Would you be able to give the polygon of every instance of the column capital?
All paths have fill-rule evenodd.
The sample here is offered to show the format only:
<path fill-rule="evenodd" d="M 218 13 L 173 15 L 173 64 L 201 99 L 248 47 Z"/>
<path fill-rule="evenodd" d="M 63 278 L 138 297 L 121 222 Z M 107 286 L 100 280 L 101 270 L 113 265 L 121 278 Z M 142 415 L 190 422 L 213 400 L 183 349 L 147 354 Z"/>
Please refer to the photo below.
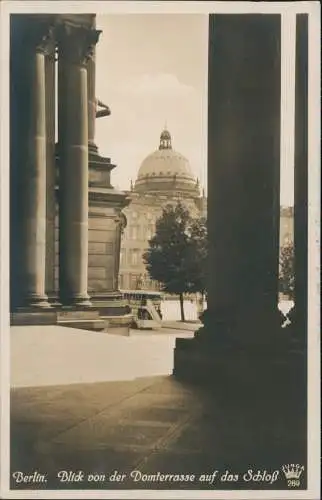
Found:
<path fill-rule="evenodd" d="M 44 54 L 45 55 L 50 55 L 54 53 L 56 44 L 55 31 L 55 25 L 47 22 L 39 22 L 32 25 L 29 29 L 25 35 L 24 40 L 27 45 L 30 49 Z"/>
<path fill-rule="evenodd" d="M 61 57 L 68 62 L 72 64 L 85 65 L 93 56 L 96 44 L 102 31 L 82 26 L 76 26 L 68 23 L 64 23 L 59 26 L 58 31 L 59 57 Z"/>

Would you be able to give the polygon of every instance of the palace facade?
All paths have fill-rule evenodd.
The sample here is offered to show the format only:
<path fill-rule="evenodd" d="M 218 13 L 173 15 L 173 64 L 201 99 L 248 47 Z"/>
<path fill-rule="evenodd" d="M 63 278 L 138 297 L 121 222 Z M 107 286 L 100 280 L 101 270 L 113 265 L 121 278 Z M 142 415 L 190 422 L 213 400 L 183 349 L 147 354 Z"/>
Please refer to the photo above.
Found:
<path fill-rule="evenodd" d="M 193 217 L 206 216 L 206 199 L 200 188 L 199 181 L 194 177 L 188 159 L 172 148 L 172 137 L 168 130 L 164 129 L 160 136 L 159 147 L 144 159 L 139 169 L 137 178 L 134 185 L 131 182 L 131 190 L 126 193 L 131 204 L 123 210 L 127 223 L 122 235 L 119 284 L 121 289 L 159 289 L 159 283 L 150 280 L 142 257 L 149 246 L 148 242 L 155 233 L 156 220 L 162 215 L 162 209 L 169 204 L 175 205 L 179 200 L 186 206 Z"/>

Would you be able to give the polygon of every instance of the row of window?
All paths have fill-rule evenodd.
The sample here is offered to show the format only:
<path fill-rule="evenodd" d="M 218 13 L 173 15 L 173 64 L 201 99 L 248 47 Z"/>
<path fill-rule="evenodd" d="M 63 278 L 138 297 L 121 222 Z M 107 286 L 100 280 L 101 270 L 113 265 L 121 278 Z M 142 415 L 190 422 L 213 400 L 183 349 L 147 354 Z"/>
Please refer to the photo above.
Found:
<path fill-rule="evenodd" d="M 142 251 L 139 249 L 131 249 L 125 250 L 127 249 L 122 248 L 120 254 L 120 265 L 138 265 L 142 263 Z"/>
<path fill-rule="evenodd" d="M 133 219 L 137 219 L 140 215 L 140 213 L 136 211 L 133 211 L 129 210 L 127 216 L 129 218 Z M 144 212 L 143 214 L 145 219 L 150 220 L 151 220 L 155 217 L 154 216 L 151 212 Z"/>
<path fill-rule="evenodd" d="M 119 276 L 119 289 L 129 289 L 134 290 L 138 289 L 151 290 L 160 290 L 160 283 L 153 280 L 146 276 L 142 277 L 142 275 L 137 273 L 122 274 L 122 272 Z"/>
<path fill-rule="evenodd" d="M 126 228 L 125 235 L 126 238 L 132 240 L 144 240 L 148 241 L 154 235 L 155 229 L 153 225 L 145 226 L 131 225 Z"/>

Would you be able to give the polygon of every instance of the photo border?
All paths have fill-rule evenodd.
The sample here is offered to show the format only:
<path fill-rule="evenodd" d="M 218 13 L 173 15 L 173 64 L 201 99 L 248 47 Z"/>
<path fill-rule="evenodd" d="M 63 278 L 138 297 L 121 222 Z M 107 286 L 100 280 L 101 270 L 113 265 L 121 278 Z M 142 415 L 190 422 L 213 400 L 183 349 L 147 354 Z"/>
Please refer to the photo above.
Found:
<path fill-rule="evenodd" d="M 1 380 L 1 498 L 161 498 L 194 498 L 235 499 L 247 498 L 286 499 L 291 498 L 318 499 L 320 492 L 320 400 L 320 289 L 320 132 L 321 128 L 320 115 L 320 19 L 320 2 L 197 2 L 97 1 L 40 1 L 2 1 L 0 5 L 1 11 L 1 124 L 0 213 L 1 217 L 0 278 Z M 308 181 L 309 185 L 308 228 L 308 400 L 308 489 L 304 491 L 282 490 L 214 490 L 210 491 L 196 490 L 108 490 L 104 491 L 88 490 L 9 490 L 9 449 L 10 367 L 9 302 L 9 219 L 8 215 L 9 199 L 9 15 L 15 13 L 34 13 L 66 13 L 71 12 L 79 14 L 93 12 L 97 14 L 176 13 L 184 14 L 235 13 L 295 13 L 307 13 L 309 20 L 308 36 L 309 66 L 308 97 L 308 162 L 309 168 Z"/>

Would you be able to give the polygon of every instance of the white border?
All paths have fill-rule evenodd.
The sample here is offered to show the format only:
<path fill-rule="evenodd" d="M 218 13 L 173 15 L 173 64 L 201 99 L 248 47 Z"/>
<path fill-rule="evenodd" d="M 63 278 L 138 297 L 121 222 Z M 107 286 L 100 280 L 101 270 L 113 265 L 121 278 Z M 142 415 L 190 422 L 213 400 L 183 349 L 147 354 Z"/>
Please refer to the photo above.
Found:
<path fill-rule="evenodd" d="M 1 362 L 1 498 L 162 498 L 212 498 L 221 499 L 234 498 L 238 499 L 247 498 L 286 499 L 291 498 L 311 499 L 315 500 L 319 498 L 320 458 L 320 423 L 319 418 L 320 396 L 320 330 L 319 294 L 320 246 L 320 104 L 320 2 L 314 2 L 144 2 L 129 1 L 119 2 L 89 1 L 83 2 L 69 1 L 2 1 L 0 5 L 1 11 L 1 121 L 0 125 L 1 137 L 1 167 L 0 171 L 1 191 L 0 205 L 1 209 L 0 284 Z M 9 334 L 9 243 L 8 232 L 9 180 L 9 19 L 10 13 L 31 13 L 35 11 L 39 13 L 51 12 L 60 13 L 84 13 L 94 12 L 98 14 L 151 13 L 195 13 L 206 14 L 210 12 L 223 13 L 309 13 L 309 104 L 309 219 L 308 236 L 309 240 L 308 307 L 309 318 L 308 327 L 309 334 L 308 347 L 308 381 L 309 393 L 308 402 L 309 421 L 308 444 L 308 491 L 274 491 L 270 490 L 218 491 L 191 491 L 117 490 L 103 491 L 35 491 L 9 490 L 9 465 L 8 461 L 9 441 Z"/>

